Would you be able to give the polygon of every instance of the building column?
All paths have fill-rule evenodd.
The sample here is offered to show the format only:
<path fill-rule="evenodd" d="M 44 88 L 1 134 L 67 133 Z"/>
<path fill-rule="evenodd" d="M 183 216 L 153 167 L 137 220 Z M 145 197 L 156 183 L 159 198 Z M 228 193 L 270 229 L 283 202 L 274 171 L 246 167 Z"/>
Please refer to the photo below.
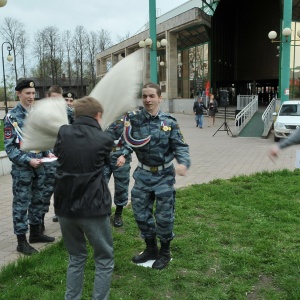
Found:
<path fill-rule="evenodd" d="M 101 58 L 97 60 L 97 72 L 99 78 L 100 76 L 100 79 L 104 77 L 107 71 L 106 58 Z"/>
<path fill-rule="evenodd" d="M 190 96 L 190 87 L 189 80 L 190 82 L 189 75 L 189 53 L 188 49 L 186 49 L 182 51 L 182 98 L 189 98 Z"/>
<path fill-rule="evenodd" d="M 253 95 L 257 95 L 256 86 L 256 80 L 253 80 L 252 83 L 252 93 Z"/>
<path fill-rule="evenodd" d="M 112 66 L 113 66 L 117 64 L 119 60 L 118 59 L 118 55 L 115 54 L 111 54 L 111 58 Z"/>
<path fill-rule="evenodd" d="M 166 75 L 167 87 L 166 94 L 168 99 L 177 98 L 178 88 L 178 76 L 177 71 L 178 73 L 177 67 L 178 69 L 177 62 L 178 58 L 177 47 L 177 34 L 168 32 L 166 32 L 166 38 L 168 42 L 166 49 Z"/>

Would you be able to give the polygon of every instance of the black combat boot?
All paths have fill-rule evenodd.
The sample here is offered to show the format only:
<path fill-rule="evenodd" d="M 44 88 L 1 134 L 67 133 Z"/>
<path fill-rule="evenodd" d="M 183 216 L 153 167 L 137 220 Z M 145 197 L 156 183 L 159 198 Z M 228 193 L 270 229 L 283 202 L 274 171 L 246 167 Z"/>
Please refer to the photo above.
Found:
<path fill-rule="evenodd" d="M 26 255 L 30 255 L 39 252 L 36 249 L 29 245 L 26 239 L 26 235 L 24 234 L 20 234 L 22 235 L 17 235 L 18 243 L 17 247 L 17 251 L 21 253 Z"/>
<path fill-rule="evenodd" d="M 42 233 L 40 228 L 40 224 L 36 224 L 38 225 L 30 225 L 30 231 L 29 242 L 32 243 L 45 243 L 54 242 L 56 238 L 47 236 Z"/>
<path fill-rule="evenodd" d="M 123 226 L 122 216 L 123 206 L 117 206 L 116 209 L 113 221 L 113 225 L 116 227 L 120 227 Z"/>
<path fill-rule="evenodd" d="M 170 239 L 169 241 L 163 242 L 161 240 L 161 248 L 159 254 L 159 256 L 155 261 L 152 266 L 152 268 L 160 270 L 161 269 L 165 268 L 171 259 L 170 250 Z"/>
<path fill-rule="evenodd" d="M 156 238 L 152 238 L 154 239 L 145 239 L 146 247 L 146 249 L 140 254 L 133 257 L 132 260 L 135 263 L 143 263 L 149 260 L 156 260 L 158 257 L 158 250 Z"/>

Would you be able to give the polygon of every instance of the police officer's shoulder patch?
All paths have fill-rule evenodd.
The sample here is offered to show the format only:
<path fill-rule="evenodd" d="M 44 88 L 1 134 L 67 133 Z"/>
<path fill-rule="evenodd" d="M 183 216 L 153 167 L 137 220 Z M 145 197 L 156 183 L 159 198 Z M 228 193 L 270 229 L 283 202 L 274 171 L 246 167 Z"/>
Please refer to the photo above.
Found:
<path fill-rule="evenodd" d="M 4 130 L 4 138 L 6 139 L 10 139 L 12 136 L 12 128 L 10 127 L 5 127 Z"/>

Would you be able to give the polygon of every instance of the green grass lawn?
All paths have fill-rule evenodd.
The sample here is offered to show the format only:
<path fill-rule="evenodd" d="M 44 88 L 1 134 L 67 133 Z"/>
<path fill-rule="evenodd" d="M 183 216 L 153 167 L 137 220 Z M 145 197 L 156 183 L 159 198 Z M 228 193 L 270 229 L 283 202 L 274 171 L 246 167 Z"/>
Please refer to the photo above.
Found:
<path fill-rule="evenodd" d="M 300 300 L 300 294 L 300 250 L 300 171 L 284 171 L 270 173 L 266 172 L 248 176 L 235 177 L 229 180 L 215 180 L 208 184 L 194 185 L 177 191 L 176 216 L 174 231 L 176 236 L 171 245 L 171 249 L 173 260 L 166 269 L 160 271 L 137 266 L 131 262 L 131 257 L 144 249 L 144 244 L 139 235 L 131 207 L 124 210 L 124 228 L 113 228 L 115 256 L 115 268 L 111 288 L 111 300 L 128 300 L 132 299 L 145 300 L 176 299 L 223 300 Z M 45 300 L 64 299 L 66 271 L 68 256 L 61 241 L 34 256 L 23 258 L 3 269 L 0 274 L 0 299 L 11 300 L 19 299 L 26 300 L 38 299 Z M 91 299 L 93 285 L 94 267 L 91 247 L 85 271 L 85 285 L 82 299 Z"/>
<path fill-rule="evenodd" d="M 3 151 L 4 149 L 4 139 L 3 124 L 3 120 L 0 119 L 0 151 Z"/>

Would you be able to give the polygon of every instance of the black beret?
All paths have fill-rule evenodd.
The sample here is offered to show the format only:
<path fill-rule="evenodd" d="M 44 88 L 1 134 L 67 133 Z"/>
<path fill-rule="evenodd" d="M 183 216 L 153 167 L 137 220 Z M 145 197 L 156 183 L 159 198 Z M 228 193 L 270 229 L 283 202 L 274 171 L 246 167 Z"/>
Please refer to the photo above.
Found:
<path fill-rule="evenodd" d="M 15 91 L 21 91 L 22 89 L 29 88 L 35 88 L 35 84 L 34 81 L 30 80 L 25 79 L 27 80 L 20 80 L 22 81 L 18 82 L 16 88 L 15 86 Z"/>
<path fill-rule="evenodd" d="M 71 92 L 65 92 L 67 93 L 63 93 L 63 97 L 66 98 L 73 98 L 74 99 L 75 98 L 75 94 Z"/>

